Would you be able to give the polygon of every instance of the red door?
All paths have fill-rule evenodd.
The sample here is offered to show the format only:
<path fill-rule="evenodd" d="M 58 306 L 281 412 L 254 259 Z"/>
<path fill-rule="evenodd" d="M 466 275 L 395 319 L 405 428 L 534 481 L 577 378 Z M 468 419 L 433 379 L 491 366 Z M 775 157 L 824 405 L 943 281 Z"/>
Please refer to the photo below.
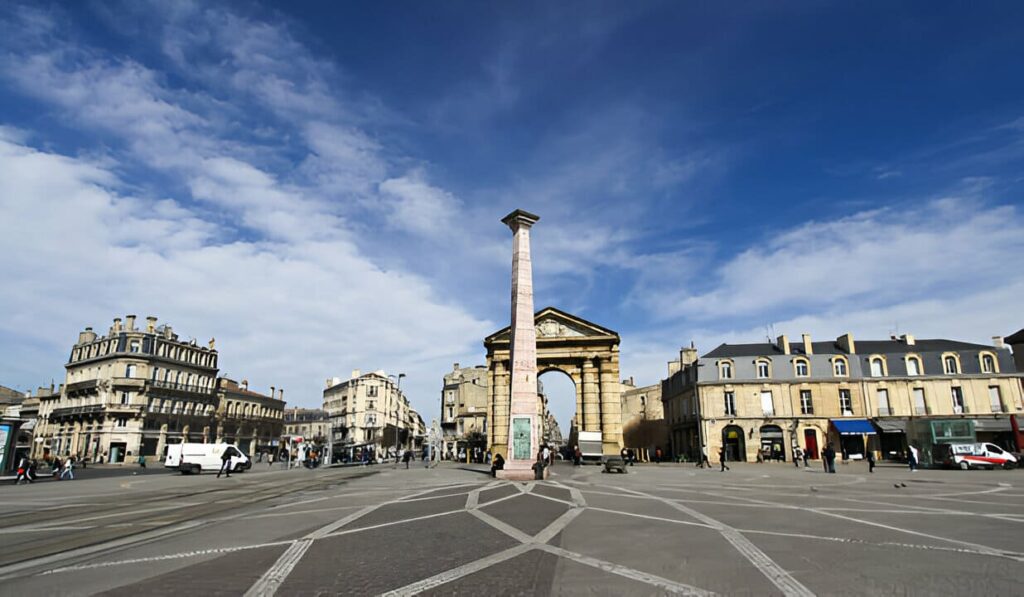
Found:
<path fill-rule="evenodd" d="M 816 431 L 812 429 L 805 429 L 804 436 L 805 434 L 805 449 L 808 453 L 810 459 L 819 459 L 817 440 L 816 437 Z"/>

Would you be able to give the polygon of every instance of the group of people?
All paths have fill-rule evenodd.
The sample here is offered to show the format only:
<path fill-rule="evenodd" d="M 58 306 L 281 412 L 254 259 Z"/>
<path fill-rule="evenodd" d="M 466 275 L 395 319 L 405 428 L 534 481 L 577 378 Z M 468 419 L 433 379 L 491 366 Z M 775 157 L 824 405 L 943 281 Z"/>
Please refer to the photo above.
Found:
<path fill-rule="evenodd" d="M 74 480 L 74 469 L 78 459 L 73 455 L 71 455 L 62 460 L 55 456 L 49 463 L 51 469 L 50 473 L 56 480 Z M 22 456 L 18 463 L 15 484 L 30 483 L 39 478 L 37 472 L 38 464 L 37 460 Z"/>

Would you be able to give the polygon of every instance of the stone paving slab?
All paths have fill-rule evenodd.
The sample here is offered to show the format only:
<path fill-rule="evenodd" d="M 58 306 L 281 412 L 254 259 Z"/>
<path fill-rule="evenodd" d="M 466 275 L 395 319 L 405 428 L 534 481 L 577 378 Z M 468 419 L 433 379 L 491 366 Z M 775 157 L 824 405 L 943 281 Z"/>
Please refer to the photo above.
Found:
<path fill-rule="evenodd" d="M 285 550 L 285 546 L 278 546 L 234 552 L 215 559 L 192 565 L 183 570 L 178 570 L 106 591 L 100 594 L 110 597 L 137 597 L 141 595 L 176 597 L 183 594 L 182 586 L 187 584 L 188 588 L 187 593 L 196 595 L 225 596 L 241 595 L 258 579 L 264 569 L 272 565 Z"/>
<path fill-rule="evenodd" d="M 515 541 L 465 513 L 445 517 L 441 520 L 425 520 L 324 539 L 316 542 L 287 578 L 280 591 L 284 595 L 338 594 L 355 595 L 368 595 L 396 589 L 419 580 L 513 546 Z"/>
<path fill-rule="evenodd" d="M 487 489 L 480 492 L 478 502 L 480 504 L 484 504 L 503 498 L 519 494 L 519 491 L 513 484 L 509 483 L 491 489 Z"/>
<path fill-rule="evenodd" d="M 535 535 L 557 519 L 569 509 L 568 505 L 559 503 L 529 495 L 521 495 L 495 504 L 483 506 L 481 510 L 494 517 L 530 535 Z"/>

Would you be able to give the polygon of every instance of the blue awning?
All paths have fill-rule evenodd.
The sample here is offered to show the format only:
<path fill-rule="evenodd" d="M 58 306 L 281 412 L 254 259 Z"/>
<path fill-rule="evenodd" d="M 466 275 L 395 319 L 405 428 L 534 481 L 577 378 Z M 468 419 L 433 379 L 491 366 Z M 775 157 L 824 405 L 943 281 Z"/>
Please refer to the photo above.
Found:
<path fill-rule="evenodd" d="M 867 419 L 843 419 L 841 420 L 831 420 L 831 423 L 840 435 L 877 434 L 874 427 Z"/>

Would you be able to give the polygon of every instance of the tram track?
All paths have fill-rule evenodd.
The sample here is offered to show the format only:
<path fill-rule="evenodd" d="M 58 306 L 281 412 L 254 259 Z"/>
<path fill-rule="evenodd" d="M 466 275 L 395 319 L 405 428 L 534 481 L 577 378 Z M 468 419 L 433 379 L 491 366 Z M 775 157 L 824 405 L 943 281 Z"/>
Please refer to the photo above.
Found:
<path fill-rule="evenodd" d="M 312 491 L 327 490 L 356 479 L 372 475 L 378 471 L 361 471 L 351 474 L 320 474 L 313 478 L 297 479 L 289 474 L 269 481 L 262 475 L 244 483 L 196 491 L 148 492 L 131 496 L 128 500 L 114 498 L 98 507 L 90 507 L 84 517 L 82 511 L 62 512 L 39 523 L 4 525 L 11 517 L 0 518 L 0 579 L 33 573 L 42 567 L 71 563 L 78 559 L 91 557 L 98 552 L 115 552 L 191 530 L 203 525 L 220 524 L 251 513 L 253 506 L 279 498 Z M 167 505 L 168 501 L 180 503 L 181 507 Z"/>

